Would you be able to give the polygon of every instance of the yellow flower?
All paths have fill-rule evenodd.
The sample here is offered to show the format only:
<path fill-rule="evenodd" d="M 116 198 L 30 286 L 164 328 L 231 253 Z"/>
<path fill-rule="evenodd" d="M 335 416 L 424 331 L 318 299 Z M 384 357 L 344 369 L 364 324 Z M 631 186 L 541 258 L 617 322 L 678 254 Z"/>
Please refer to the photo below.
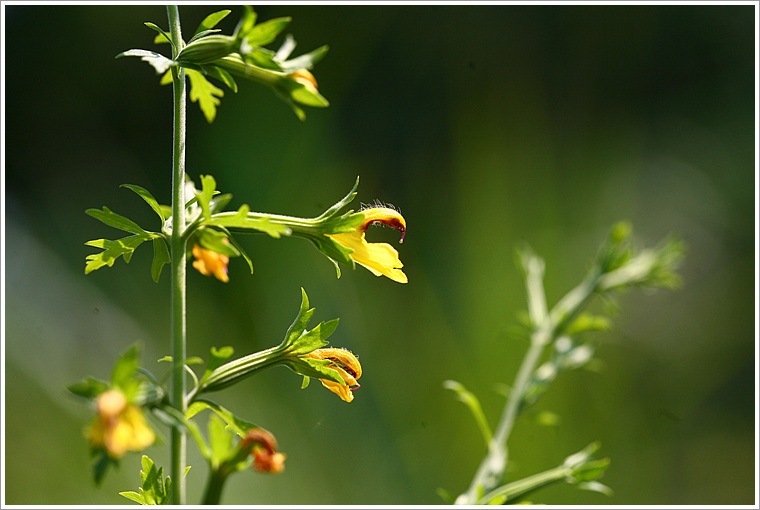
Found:
<path fill-rule="evenodd" d="M 229 256 L 205 249 L 196 244 L 193 247 L 192 254 L 195 259 L 192 266 L 202 274 L 208 276 L 213 275 L 219 280 L 225 283 L 229 281 L 227 266 L 229 262 Z M 225 238 L 224 242 L 228 242 Z"/>
<path fill-rule="evenodd" d="M 318 89 L 316 79 L 312 73 L 305 69 L 299 69 L 288 75 L 291 78 L 295 81 L 303 85 L 308 89 L 313 92 L 317 92 Z"/>
<path fill-rule="evenodd" d="M 357 358 L 348 350 L 336 348 L 321 348 L 304 355 L 316 359 L 326 359 L 331 361 L 326 367 L 336 370 L 344 381 L 344 385 L 331 380 L 321 379 L 320 380 L 324 387 L 335 393 L 344 401 L 349 402 L 353 401 L 353 395 L 352 391 L 360 386 L 357 381 L 361 376 L 362 372 L 361 366 Z"/>
<path fill-rule="evenodd" d="M 344 246 L 353 250 L 350 256 L 355 262 L 365 267 L 377 276 L 383 275 L 399 283 L 408 283 L 407 277 L 401 269 L 403 265 L 399 258 L 397 250 L 387 243 L 368 243 L 365 238 L 366 229 L 373 223 L 378 222 L 400 231 L 402 235 L 400 242 L 402 244 L 405 233 L 406 224 L 402 215 L 396 210 L 382 207 L 375 207 L 360 211 L 364 216 L 364 220 L 353 232 L 327 235 Z"/>
<path fill-rule="evenodd" d="M 101 394 L 96 400 L 97 416 L 87 432 L 88 439 L 93 446 L 104 448 L 110 457 L 116 459 L 122 458 L 127 451 L 140 451 L 151 445 L 155 439 L 155 434 L 149 427 L 139 407 L 128 403 L 123 393 L 117 390 L 110 390 Z"/>

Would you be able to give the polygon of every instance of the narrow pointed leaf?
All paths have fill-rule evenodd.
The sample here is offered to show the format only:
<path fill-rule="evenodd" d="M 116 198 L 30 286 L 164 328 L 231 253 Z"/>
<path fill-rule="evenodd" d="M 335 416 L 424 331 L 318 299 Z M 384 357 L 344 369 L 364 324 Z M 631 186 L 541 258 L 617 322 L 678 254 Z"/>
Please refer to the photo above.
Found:
<path fill-rule="evenodd" d="M 160 206 L 156 200 L 148 190 L 136 185 L 124 184 L 120 186 L 126 188 L 136 193 L 153 209 L 160 218 L 162 222 L 166 220 Z"/>

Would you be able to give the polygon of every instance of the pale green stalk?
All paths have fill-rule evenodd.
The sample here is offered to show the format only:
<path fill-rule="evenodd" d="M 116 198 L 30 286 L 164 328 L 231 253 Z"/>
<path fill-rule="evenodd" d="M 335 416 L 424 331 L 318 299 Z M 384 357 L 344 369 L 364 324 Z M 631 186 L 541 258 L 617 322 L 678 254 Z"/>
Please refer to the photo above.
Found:
<path fill-rule="evenodd" d="M 171 241 L 171 332 L 172 376 L 171 404 L 184 415 L 186 411 L 185 393 L 186 389 L 185 372 L 183 367 L 186 356 L 186 244 L 182 234 L 185 227 L 185 199 L 184 194 L 185 172 L 186 106 L 186 84 L 184 68 L 172 66 L 174 115 L 173 126 L 172 224 Z M 181 427 L 173 426 L 171 430 L 170 457 L 172 462 L 170 471 L 173 484 L 172 503 L 178 505 L 185 504 L 186 488 L 184 477 L 186 458 L 186 433 Z M 182 43 L 178 6 L 167 6 L 171 38 L 177 52 L 181 51 Z"/>
<path fill-rule="evenodd" d="M 457 504 L 476 504 L 484 500 L 482 494 L 493 489 L 501 484 L 508 457 L 507 443 L 516 419 L 519 414 L 532 375 L 535 371 L 545 347 L 553 342 L 567 323 L 579 313 L 597 289 L 599 279 L 595 273 L 568 293 L 549 313 L 543 288 L 544 263 L 540 258 L 528 254 L 529 259 L 525 264 L 528 311 L 535 330 L 531 336 L 529 348 L 522 362 L 512 386 L 511 391 L 492 439 L 489 444 L 488 452 L 478 469 L 467 492 L 457 498 Z"/>

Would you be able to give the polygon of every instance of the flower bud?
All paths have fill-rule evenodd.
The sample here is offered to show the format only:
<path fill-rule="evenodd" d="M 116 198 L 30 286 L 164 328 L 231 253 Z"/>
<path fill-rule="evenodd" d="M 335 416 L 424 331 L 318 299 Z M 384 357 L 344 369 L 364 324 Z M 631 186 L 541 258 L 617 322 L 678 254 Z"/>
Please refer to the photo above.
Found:
<path fill-rule="evenodd" d="M 316 93 L 318 89 L 316 79 L 312 73 L 305 69 L 299 69 L 288 75 L 292 79 L 297 82 L 303 85 L 312 92 Z"/>
<path fill-rule="evenodd" d="M 208 63 L 226 56 L 237 51 L 239 47 L 239 41 L 232 37 L 219 35 L 210 35 L 201 38 L 185 46 L 176 58 L 177 61 L 195 64 L 203 64 Z"/>

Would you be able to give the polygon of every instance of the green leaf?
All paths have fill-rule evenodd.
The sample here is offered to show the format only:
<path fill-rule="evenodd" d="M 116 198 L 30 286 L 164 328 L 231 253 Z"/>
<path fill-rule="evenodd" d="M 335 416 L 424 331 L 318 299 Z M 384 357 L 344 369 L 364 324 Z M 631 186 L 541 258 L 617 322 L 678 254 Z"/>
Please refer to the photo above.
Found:
<path fill-rule="evenodd" d="M 313 315 L 315 309 L 309 309 L 309 302 L 307 294 L 303 288 L 301 288 L 302 298 L 299 311 L 295 319 L 287 331 L 283 343 L 285 345 L 292 345 L 303 333 L 309 321 Z"/>
<path fill-rule="evenodd" d="M 134 377 L 137 372 L 140 349 L 139 344 L 134 344 L 119 357 L 114 366 L 111 375 L 111 386 L 119 389 L 124 393 L 128 400 L 131 400 L 128 393 L 135 390 L 135 381 Z"/>
<path fill-rule="evenodd" d="M 195 196 L 199 205 L 202 209 L 203 217 L 207 220 L 211 219 L 210 203 L 214 195 L 217 193 L 215 189 L 216 185 L 215 179 L 210 175 L 200 175 L 202 189 L 200 192 L 196 191 Z"/>
<path fill-rule="evenodd" d="M 201 228 L 197 230 L 196 235 L 197 242 L 204 248 L 231 257 L 235 257 L 240 256 L 240 252 L 236 249 L 234 245 L 223 241 L 228 240 L 228 234 L 211 228 Z"/>
<path fill-rule="evenodd" d="M 142 505 L 150 504 L 145 501 L 144 496 L 133 491 L 127 491 L 125 492 L 119 492 L 119 496 L 120 495 L 138 503 Z"/>
<path fill-rule="evenodd" d="M 226 346 L 219 349 L 215 347 L 211 347 L 211 356 L 208 363 L 201 381 L 202 384 L 213 371 L 224 363 L 235 352 L 232 346 Z"/>
<path fill-rule="evenodd" d="M 335 330 L 338 326 L 339 320 L 338 318 L 325 322 L 321 322 L 311 330 L 303 334 L 291 344 L 292 348 L 291 353 L 296 354 L 305 354 L 311 352 L 316 349 L 328 344 L 326 340 Z"/>
<path fill-rule="evenodd" d="M 135 185 L 126 184 L 122 184 L 120 187 L 126 188 L 138 194 L 156 213 L 160 218 L 163 223 L 166 219 L 160 206 L 152 194 L 145 189 L 139 186 Z"/>
<path fill-rule="evenodd" d="M 164 239 L 162 238 L 153 238 L 154 256 L 151 268 L 151 274 L 154 281 L 158 283 L 163 266 L 171 261 L 171 257 Z"/>
<path fill-rule="evenodd" d="M 212 29 L 222 20 L 231 13 L 231 10 L 222 10 L 213 13 L 209 15 L 201 22 L 196 31 L 195 36 L 204 31 Z"/>
<path fill-rule="evenodd" d="M 611 328 L 611 321 L 607 316 L 593 315 L 589 313 L 583 312 L 570 324 L 566 327 L 566 334 L 571 335 L 589 331 L 609 331 Z"/>
<path fill-rule="evenodd" d="M 197 33 L 189 40 L 187 44 L 191 44 L 199 39 L 212 34 L 217 33 L 221 31 L 220 29 L 212 29 L 208 30 L 205 30 L 201 32 Z"/>
<path fill-rule="evenodd" d="M 466 405 L 477 422 L 486 445 L 489 444 L 492 438 L 492 433 L 486 419 L 478 398 L 460 383 L 453 380 L 447 380 L 443 382 L 444 388 L 454 391 L 457 395 L 458 399 Z"/>
<path fill-rule="evenodd" d="M 170 478 L 163 479 L 163 468 L 157 469 L 153 461 L 148 456 L 142 455 L 142 469 L 140 473 L 142 485 L 139 489 L 139 494 L 132 491 L 118 493 L 127 498 L 144 505 L 159 505 L 170 504 L 171 488 Z"/>
<path fill-rule="evenodd" d="M 290 22 L 293 19 L 289 17 L 282 17 L 280 18 L 275 18 L 256 25 L 248 31 L 245 37 L 247 42 L 252 46 L 263 46 L 273 41 L 285 28 Z"/>
<path fill-rule="evenodd" d="M 282 67 L 275 59 L 276 54 L 272 51 L 265 48 L 255 47 L 243 55 L 244 59 L 246 63 L 262 68 L 278 72 L 282 72 Z"/>
<path fill-rule="evenodd" d="M 216 87 L 207 80 L 201 72 L 190 69 L 186 69 L 186 74 L 190 82 L 190 92 L 189 96 L 192 101 L 198 103 L 208 123 L 212 123 L 215 118 L 217 106 L 221 103 L 219 98 L 224 96 L 224 91 Z"/>
<path fill-rule="evenodd" d="M 85 275 L 106 265 L 111 267 L 119 256 L 123 256 L 126 263 L 130 261 L 132 254 L 137 247 L 149 238 L 149 236 L 139 236 L 135 235 L 114 241 L 103 239 L 88 241 L 86 245 L 104 249 L 101 253 L 88 255 L 86 258 L 87 263 L 85 269 Z"/>
<path fill-rule="evenodd" d="M 225 70 L 217 66 L 213 65 L 200 65 L 203 72 L 212 77 L 221 81 L 229 88 L 234 92 L 237 93 L 238 89 L 237 85 L 232 75 Z"/>
<path fill-rule="evenodd" d="M 336 215 L 338 211 L 350 203 L 354 199 L 358 192 L 357 191 L 360 177 L 358 175 L 352 188 L 344 197 L 322 213 L 322 214 L 315 219 L 320 220 L 326 220 L 331 218 Z"/>
<path fill-rule="evenodd" d="M 325 379 L 337 382 L 340 384 L 345 384 L 345 382 L 337 371 L 328 367 L 330 360 L 324 359 L 321 360 L 307 357 L 291 357 L 284 364 L 296 373 L 309 378 L 313 377 L 320 379 Z M 303 381 L 302 388 L 304 388 Z"/>
<path fill-rule="evenodd" d="M 132 233 L 140 235 L 148 235 L 148 232 L 143 229 L 133 221 L 112 211 L 104 206 L 103 210 L 95 209 L 88 209 L 84 212 L 109 226 Z"/>
<path fill-rule="evenodd" d="M 199 399 L 192 403 L 188 408 L 185 416 L 189 419 L 205 409 L 210 409 L 226 422 L 227 428 L 234 432 L 240 437 L 244 437 L 247 430 L 259 427 L 252 423 L 238 417 L 230 411 L 222 406 L 212 401 L 204 399 Z"/>
<path fill-rule="evenodd" d="M 68 387 L 68 391 L 83 398 L 92 399 L 104 392 L 108 389 L 108 383 L 88 376 L 83 380 Z"/>
<path fill-rule="evenodd" d="M 211 415 L 208 421 L 208 435 L 212 458 L 212 464 L 217 466 L 229 457 L 232 452 L 232 436 L 227 432 L 221 419 L 216 415 Z"/>
<path fill-rule="evenodd" d="M 119 464 L 117 460 L 111 458 L 104 449 L 92 450 L 92 453 L 97 457 L 93 465 L 93 479 L 96 486 L 100 486 L 110 466 L 117 467 Z"/>
<path fill-rule="evenodd" d="M 158 53 L 151 51 L 139 49 L 131 49 L 117 55 L 116 58 L 131 56 L 139 57 L 144 61 L 150 64 L 155 70 L 157 74 L 164 74 L 175 62 Z"/>
<path fill-rule="evenodd" d="M 230 242 L 238 252 L 239 255 L 242 256 L 247 263 L 250 269 L 251 274 L 253 274 L 254 270 L 252 262 L 250 258 L 247 254 L 243 248 L 237 241 L 230 233 L 227 229 L 223 227 L 218 227 L 226 233 Z"/>

